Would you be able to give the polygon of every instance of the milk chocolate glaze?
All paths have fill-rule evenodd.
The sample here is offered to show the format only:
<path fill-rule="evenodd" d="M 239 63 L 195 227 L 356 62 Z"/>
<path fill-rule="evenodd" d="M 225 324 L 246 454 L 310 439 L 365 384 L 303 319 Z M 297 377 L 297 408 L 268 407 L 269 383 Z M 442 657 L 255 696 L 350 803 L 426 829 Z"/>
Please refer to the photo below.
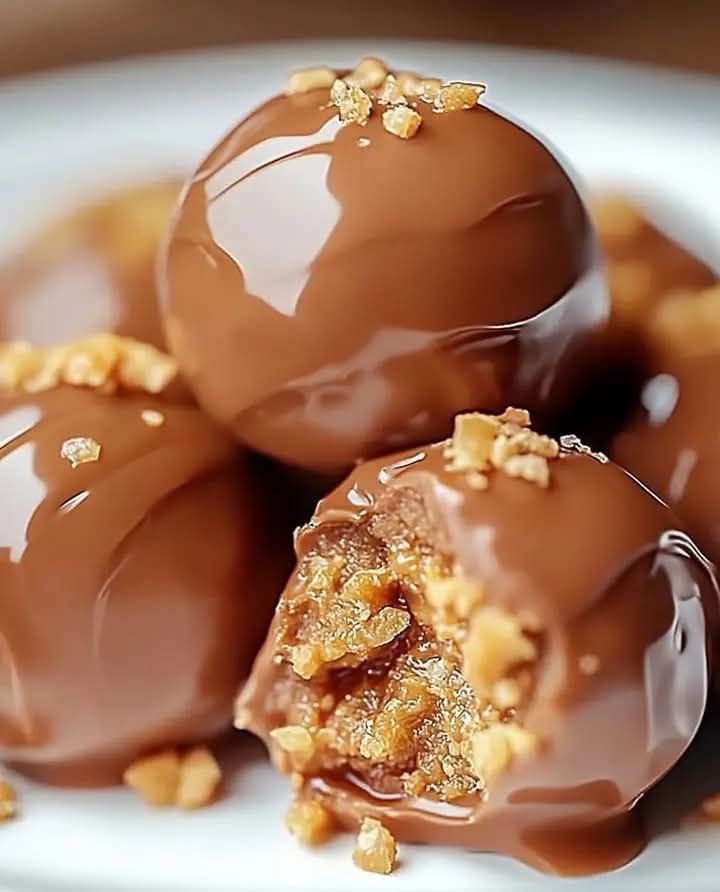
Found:
<path fill-rule="evenodd" d="M 447 470 L 441 444 L 360 465 L 321 505 L 296 542 L 299 558 L 348 525 L 359 535 L 393 492 L 405 488 L 422 498 L 424 518 L 458 563 L 466 577 L 481 583 L 488 602 L 510 610 L 533 610 L 546 630 L 540 664 L 523 723 L 544 741 L 539 751 L 517 762 L 490 783 L 486 802 L 476 798 L 457 804 L 382 794 L 349 770 L 310 778 L 311 789 L 348 828 L 367 815 L 379 818 L 399 840 L 456 845 L 508 854 L 545 871 L 579 875 L 615 868 L 631 859 L 643 846 L 643 833 L 633 809 L 640 797 L 674 765 L 694 737 L 704 711 L 708 690 L 710 630 L 716 628 L 717 592 L 710 567 L 685 533 L 679 532 L 673 513 L 618 466 L 585 455 L 563 454 L 554 462 L 548 490 L 495 473 L 486 492 L 471 488 L 463 475 Z M 240 700 L 248 711 L 250 727 L 266 739 L 283 718 L 273 691 L 289 667 L 274 660 L 272 629 Z M 593 674 L 584 674 L 579 665 L 587 653 L 597 658 Z M 288 593 L 303 582 L 296 577 L 289 582 Z M 374 528 L 393 529 L 392 519 Z"/>
<path fill-rule="evenodd" d="M 585 335 L 603 323 L 609 310 L 595 236 L 582 201 L 559 161 L 540 140 L 487 106 L 439 115 L 419 101 L 422 125 L 414 139 L 402 140 L 383 130 L 380 113 L 373 113 L 366 126 L 341 124 L 326 89 L 274 98 L 248 116 L 210 154 L 187 185 L 170 234 L 160 285 L 169 341 L 201 405 L 246 444 L 285 463 L 324 473 L 346 469 L 356 460 L 448 435 L 453 414 L 464 408 L 500 409 L 513 400 L 544 412 L 555 407 L 578 376 L 577 354 Z"/>
<path fill-rule="evenodd" d="M 233 697 L 262 639 L 286 570 L 263 482 L 249 466 L 247 458 L 195 408 L 167 405 L 150 396 L 107 397 L 85 389 L 67 387 L 35 395 L 3 395 L 0 419 L 0 760 L 54 784 L 89 785 L 117 782 L 132 759 L 153 747 L 208 739 L 230 724 Z M 59 455 L 63 441 L 78 436 L 94 438 L 101 446 L 100 460 L 72 467 Z M 164 424 L 150 427 L 140 416 L 146 408 L 162 412 Z"/>
<path fill-rule="evenodd" d="M 179 182 L 168 180 L 128 188 L 108 195 L 100 195 L 72 210 L 33 236 L 26 245 L 0 268 L 0 341 L 24 340 L 43 345 L 69 341 L 101 331 L 110 331 L 162 347 L 164 342 L 155 293 L 155 261 L 158 243 L 166 227 L 179 190 Z"/>
<path fill-rule="evenodd" d="M 613 441 L 613 455 L 650 486 L 673 507 L 690 531 L 715 562 L 720 561 L 720 455 L 718 451 L 720 440 L 720 420 L 715 397 L 720 386 L 720 352 L 710 352 L 696 355 L 678 356 L 662 364 L 664 369 L 649 377 L 643 388 L 637 411 L 626 427 Z"/>

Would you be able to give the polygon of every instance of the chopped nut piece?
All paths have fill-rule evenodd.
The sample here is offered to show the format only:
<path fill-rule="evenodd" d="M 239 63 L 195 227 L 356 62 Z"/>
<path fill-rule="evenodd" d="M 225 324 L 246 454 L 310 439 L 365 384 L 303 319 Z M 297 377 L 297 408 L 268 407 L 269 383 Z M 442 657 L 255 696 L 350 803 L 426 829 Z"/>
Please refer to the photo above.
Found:
<path fill-rule="evenodd" d="M 441 87 L 435 97 L 433 104 L 435 111 L 443 113 L 473 108 L 478 102 L 480 97 L 486 90 L 485 85 L 455 82 Z"/>
<path fill-rule="evenodd" d="M 111 392 L 119 387 L 156 393 L 162 391 L 177 374 L 177 364 L 174 359 L 151 346 L 132 339 L 109 334 L 98 334 L 64 345 L 46 348 L 33 348 L 22 342 L 11 343 L 0 346 L 0 386 L 21 388 L 29 392 L 38 392 L 50 389 L 64 383 L 95 388 Z"/>
<path fill-rule="evenodd" d="M 340 120 L 345 124 L 355 123 L 363 126 L 367 124 L 372 110 L 372 103 L 369 95 L 360 87 L 352 85 L 341 79 L 336 79 L 331 90 L 331 100 L 337 107 Z"/>
<path fill-rule="evenodd" d="M 448 577 L 430 577 L 426 583 L 425 592 L 427 601 L 433 608 L 450 614 L 452 619 L 467 619 L 473 610 L 483 599 L 483 592 L 481 587 L 475 583 L 456 575 Z"/>
<path fill-rule="evenodd" d="M 422 123 L 422 116 L 415 110 L 403 105 L 396 105 L 384 112 L 382 119 L 384 130 L 403 139 L 410 139 L 416 134 Z"/>
<path fill-rule="evenodd" d="M 473 764 L 478 775 L 486 779 L 491 779 L 504 771 L 511 763 L 515 757 L 530 753 L 536 749 L 537 741 L 535 735 L 513 723 L 496 723 L 480 731 L 476 732 L 473 738 Z"/>
<path fill-rule="evenodd" d="M 396 863 L 397 851 L 395 840 L 388 830 L 376 819 L 364 818 L 361 825 L 352 857 L 355 864 L 363 870 L 376 873 L 387 874 L 391 873 Z"/>
<path fill-rule="evenodd" d="M 512 407 L 508 407 L 499 417 L 499 422 L 517 425 L 522 428 L 528 428 L 531 423 L 530 413 L 524 409 L 520 409 Z"/>
<path fill-rule="evenodd" d="M 474 470 L 481 471 L 489 467 L 489 460 L 495 438 L 499 432 L 500 422 L 496 417 L 478 413 L 457 414 L 454 423 L 454 430 L 451 442 L 445 453 L 451 461 L 452 470 Z"/>
<path fill-rule="evenodd" d="M 175 805 L 184 810 L 192 810 L 204 807 L 210 803 L 214 797 L 222 776 L 220 767 L 211 752 L 205 746 L 197 746 L 188 751 L 182 758 L 180 768 L 179 784 L 175 796 Z"/>
<path fill-rule="evenodd" d="M 319 802 L 312 800 L 297 799 L 292 802 L 286 815 L 285 822 L 287 828 L 302 844 L 313 846 L 324 844 L 333 834 L 335 829 L 332 814 Z"/>
<path fill-rule="evenodd" d="M 309 731 L 304 727 L 297 725 L 287 725 L 275 729 L 270 732 L 271 737 L 281 749 L 290 754 L 297 754 L 301 756 L 308 756 L 312 753 L 313 747 L 313 738 Z"/>
<path fill-rule="evenodd" d="M 181 760 L 176 750 L 167 750 L 150 756 L 140 758 L 131 764 L 123 775 L 124 783 L 133 789 L 149 804 L 160 807 L 174 805 L 180 781 L 181 771 Z"/>
<path fill-rule="evenodd" d="M 700 810 L 703 817 L 713 821 L 720 821 L 720 793 L 707 798 L 701 803 Z"/>
<path fill-rule="evenodd" d="M 392 74 L 388 74 L 379 90 L 375 93 L 375 98 L 378 103 L 382 105 L 390 105 L 407 104 L 407 100 L 396 79 Z"/>
<path fill-rule="evenodd" d="M 443 81 L 438 78 L 431 78 L 427 77 L 422 79 L 420 87 L 419 98 L 426 103 L 433 104 L 437 98 L 443 86 Z"/>
<path fill-rule="evenodd" d="M 159 427 L 163 425 L 165 420 L 165 415 L 160 411 L 149 409 L 141 411 L 141 418 L 145 424 L 151 427 Z"/>
<path fill-rule="evenodd" d="M 381 86 L 388 73 L 386 67 L 382 61 L 373 57 L 368 57 L 361 60 L 350 74 L 345 77 L 345 81 L 349 84 L 356 87 L 362 88 L 362 90 L 373 90 Z"/>
<path fill-rule="evenodd" d="M 97 441 L 90 437 L 76 437 L 65 440 L 62 444 L 60 451 L 60 457 L 68 461 L 73 469 L 84 463 L 90 463 L 98 461 L 100 457 L 102 447 Z"/>
<path fill-rule="evenodd" d="M 522 479 L 528 482 L 534 483 L 542 488 L 548 488 L 550 480 L 550 474 L 547 459 L 538 455 L 516 455 L 508 458 L 504 463 L 502 469 L 507 476 Z"/>
<path fill-rule="evenodd" d="M 318 66 L 298 70 L 292 73 L 289 78 L 286 92 L 289 94 L 300 94 L 323 88 L 330 88 L 333 84 L 337 77 L 336 71 L 326 66 Z"/>
<path fill-rule="evenodd" d="M 0 822 L 12 818 L 16 812 L 17 795 L 15 789 L 6 781 L 0 779 Z"/>
<path fill-rule="evenodd" d="M 423 78 L 415 72 L 407 71 L 397 71 L 395 74 L 395 79 L 400 89 L 404 95 L 410 98 L 416 98 L 420 96 L 422 89 Z"/>
<path fill-rule="evenodd" d="M 490 696 L 494 683 L 506 677 L 511 669 L 521 663 L 533 661 L 537 656 L 537 648 L 533 641 L 526 636 L 518 618 L 514 615 L 498 607 L 488 605 L 477 608 L 470 618 L 467 636 L 463 649 L 464 662 L 463 667 L 464 674 L 480 696 Z"/>

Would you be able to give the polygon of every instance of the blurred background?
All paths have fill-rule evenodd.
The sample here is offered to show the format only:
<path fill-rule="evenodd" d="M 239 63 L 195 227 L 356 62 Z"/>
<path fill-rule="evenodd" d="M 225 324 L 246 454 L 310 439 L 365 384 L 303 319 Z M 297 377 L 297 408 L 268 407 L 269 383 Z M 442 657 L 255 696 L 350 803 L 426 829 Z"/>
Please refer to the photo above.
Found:
<path fill-rule="evenodd" d="M 476 0 L 364 0 L 356 5 L 343 0 L 0 0 L 0 77 L 58 66 L 140 53 L 291 38 L 318 37 L 394 37 L 481 40 L 485 42 L 577 52 L 720 74 L 720 0 L 506 0 L 499 2 Z"/>

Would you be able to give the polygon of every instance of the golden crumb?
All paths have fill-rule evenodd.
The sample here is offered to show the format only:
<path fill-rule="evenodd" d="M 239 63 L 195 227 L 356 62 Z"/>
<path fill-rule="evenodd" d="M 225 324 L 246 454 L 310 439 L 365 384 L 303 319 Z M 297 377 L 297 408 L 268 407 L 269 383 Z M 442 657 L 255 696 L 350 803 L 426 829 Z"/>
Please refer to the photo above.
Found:
<path fill-rule="evenodd" d="M 338 114 L 341 121 L 346 124 L 354 123 L 363 126 L 367 124 L 372 111 L 372 102 L 370 97 L 362 88 L 349 84 L 344 80 L 336 79 L 331 89 L 331 100 L 338 109 Z"/>
<path fill-rule="evenodd" d="M 291 803 L 285 818 L 286 827 L 301 843 L 311 846 L 322 845 L 333 835 L 335 828 L 332 814 L 320 803 L 314 800 L 296 799 Z"/>
<path fill-rule="evenodd" d="M 513 407 L 508 407 L 497 419 L 502 423 L 512 424 L 524 428 L 530 427 L 531 421 L 530 413 L 526 410 Z"/>
<path fill-rule="evenodd" d="M 486 779 L 490 779 L 505 771 L 516 757 L 531 753 L 537 748 L 537 739 L 535 735 L 512 722 L 493 724 L 475 733 L 473 737 L 473 764 L 478 775 Z"/>
<path fill-rule="evenodd" d="M 548 488 L 550 481 L 550 472 L 548 463 L 546 458 L 539 455 L 531 454 L 529 455 L 516 455 L 508 457 L 504 462 L 502 469 L 507 476 L 521 479 L 534 484 L 542 488 Z"/>
<path fill-rule="evenodd" d="M 470 617 L 466 639 L 463 645 L 463 673 L 476 691 L 489 697 L 495 683 L 506 677 L 517 665 L 535 660 L 537 656 L 537 646 L 527 635 L 517 616 L 499 607 L 488 605 L 477 607 Z"/>
<path fill-rule="evenodd" d="M 11 818 L 16 814 L 17 795 L 13 786 L 6 781 L 0 778 L 0 822 Z"/>
<path fill-rule="evenodd" d="M 22 389 L 28 392 L 40 392 L 65 384 L 88 387 L 112 393 L 119 388 L 157 393 L 163 390 L 177 374 L 177 363 L 173 358 L 152 346 L 132 339 L 106 333 L 88 336 L 67 344 L 50 347 L 32 347 L 23 342 L 11 342 L 0 346 L 0 387 Z"/>
<path fill-rule="evenodd" d="M 309 756 L 313 750 L 313 739 L 311 733 L 304 727 L 297 725 L 289 725 L 276 728 L 270 732 L 270 736 L 277 745 L 284 751 L 292 755 Z"/>
<path fill-rule="evenodd" d="M 383 126 L 386 131 L 403 139 L 410 139 L 416 134 L 422 123 L 422 117 L 416 110 L 403 105 L 396 105 L 385 111 L 382 117 Z"/>
<path fill-rule="evenodd" d="M 189 750 L 181 759 L 179 779 L 174 804 L 182 810 L 193 810 L 204 807 L 213 801 L 222 777 L 220 766 L 210 751 L 205 746 L 197 746 Z"/>
<path fill-rule="evenodd" d="M 423 78 L 415 72 L 401 70 L 396 72 L 394 76 L 397 84 L 402 93 L 409 98 L 418 98 L 422 91 L 422 86 Z"/>
<path fill-rule="evenodd" d="M 480 97 L 486 90 L 485 85 L 458 82 L 454 82 L 443 86 L 439 89 L 433 103 L 434 110 L 441 113 L 451 112 L 473 108 L 477 105 Z"/>
<path fill-rule="evenodd" d="M 363 870 L 374 873 L 387 874 L 391 873 L 395 867 L 397 856 L 397 849 L 394 837 L 378 820 L 371 818 L 364 818 L 359 831 L 352 857 L 354 864 Z"/>
<path fill-rule="evenodd" d="M 64 460 L 68 461 L 73 469 L 77 468 L 80 464 L 97 462 L 100 457 L 102 447 L 97 441 L 90 437 L 74 437 L 66 440 L 61 444 L 60 455 Z"/>
<path fill-rule="evenodd" d="M 123 782 L 138 793 L 144 801 L 151 805 L 161 807 L 174 805 L 180 781 L 181 763 L 180 757 L 177 751 L 173 749 L 169 749 L 149 756 L 139 758 L 130 765 L 123 774 Z"/>
<path fill-rule="evenodd" d="M 439 577 L 430 575 L 425 586 L 425 596 L 428 603 L 436 610 L 450 615 L 449 619 L 455 620 L 468 618 L 475 607 L 483 601 L 483 591 L 480 586 L 458 575 L 446 577 Z"/>
<path fill-rule="evenodd" d="M 707 798 L 701 803 L 700 810 L 701 816 L 712 821 L 720 821 L 720 793 Z"/>
<path fill-rule="evenodd" d="M 407 104 L 407 99 L 399 85 L 397 80 L 394 75 L 388 74 L 380 88 L 375 92 L 375 100 L 382 105 L 390 105 Z"/>
<path fill-rule="evenodd" d="M 317 89 L 330 88 L 333 84 L 337 77 L 337 72 L 332 68 L 325 66 L 318 66 L 301 69 L 296 71 L 291 74 L 288 80 L 286 91 L 289 95 L 306 93 Z"/>
<path fill-rule="evenodd" d="M 638 209 L 624 198 L 609 196 L 594 203 L 592 210 L 592 215 L 599 234 L 604 241 L 627 242 L 635 238 L 640 232 L 644 224 L 643 219 Z"/>
<path fill-rule="evenodd" d="M 141 410 L 141 419 L 147 426 L 154 427 L 159 427 L 163 425 L 165 421 L 165 416 L 161 411 L 150 409 Z"/>
<path fill-rule="evenodd" d="M 385 80 L 388 73 L 387 68 L 381 60 L 372 57 L 368 57 L 363 59 L 359 62 L 351 73 L 344 78 L 347 84 L 366 90 L 374 90 L 380 87 Z"/>
<path fill-rule="evenodd" d="M 455 416 L 454 430 L 451 442 L 446 451 L 446 455 L 450 460 L 450 465 L 453 470 L 469 470 L 482 471 L 489 468 L 489 461 L 495 439 L 500 429 L 500 422 L 497 417 L 478 413 L 468 413 Z"/>

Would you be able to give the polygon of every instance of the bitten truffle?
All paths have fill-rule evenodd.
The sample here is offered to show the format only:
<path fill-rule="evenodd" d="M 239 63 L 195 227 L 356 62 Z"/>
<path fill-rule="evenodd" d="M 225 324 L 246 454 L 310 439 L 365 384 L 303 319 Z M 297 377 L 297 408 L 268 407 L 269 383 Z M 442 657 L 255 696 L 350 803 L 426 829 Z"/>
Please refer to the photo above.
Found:
<path fill-rule="evenodd" d="M 165 343 L 158 311 L 155 284 L 155 263 L 158 244 L 168 224 L 180 183 L 167 181 L 142 185 L 96 197 L 45 227 L 0 268 L 0 341 L 26 341 L 41 345 L 73 340 L 102 330 L 134 338 L 160 347 Z"/>
<path fill-rule="evenodd" d="M 244 443 L 287 464 L 321 472 L 336 472 L 363 458 L 449 435 L 453 414 L 465 408 L 501 409 L 509 400 L 524 401 L 544 413 L 557 406 L 568 385 L 577 381 L 577 348 L 606 318 L 608 306 L 594 232 L 581 198 L 555 153 L 524 127 L 479 102 L 482 85 L 449 84 L 388 71 L 376 61 L 332 81 L 326 68 L 297 73 L 286 95 L 274 97 L 247 117 L 213 150 L 187 184 L 169 239 L 161 285 L 169 343 L 200 403 Z"/>
<path fill-rule="evenodd" d="M 545 870 L 581 874 L 618 866 L 636 854 L 643 842 L 631 811 L 638 800 L 682 755 L 700 724 L 708 694 L 709 632 L 715 628 L 717 591 L 710 567 L 678 525 L 673 514 L 624 471 L 570 436 L 557 441 L 531 431 L 527 413 L 512 408 L 499 417 L 476 414 L 458 416 L 452 440 L 361 465 L 325 500 L 297 538 L 298 565 L 281 600 L 271 630 L 237 706 L 237 724 L 263 736 L 279 769 L 291 773 L 298 797 L 319 802 L 348 828 L 374 817 L 399 841 L 451 844 L 506 853 Z"/>
<path fill-rule="evenodd" d="M 147 393 L 104 394 L 83 387 L 61 386 L 38 393 L 4 393 L 0 400 L 0 760 L 51 783 L 89 785 L 119 782 L 124 771 L 137 757 L 158 749 L 211 738 L 231 725 L 233 699 L 262 640 L 288 568 L 262 477 L 236 445 L 194 407 L 173 405 Z"/>

